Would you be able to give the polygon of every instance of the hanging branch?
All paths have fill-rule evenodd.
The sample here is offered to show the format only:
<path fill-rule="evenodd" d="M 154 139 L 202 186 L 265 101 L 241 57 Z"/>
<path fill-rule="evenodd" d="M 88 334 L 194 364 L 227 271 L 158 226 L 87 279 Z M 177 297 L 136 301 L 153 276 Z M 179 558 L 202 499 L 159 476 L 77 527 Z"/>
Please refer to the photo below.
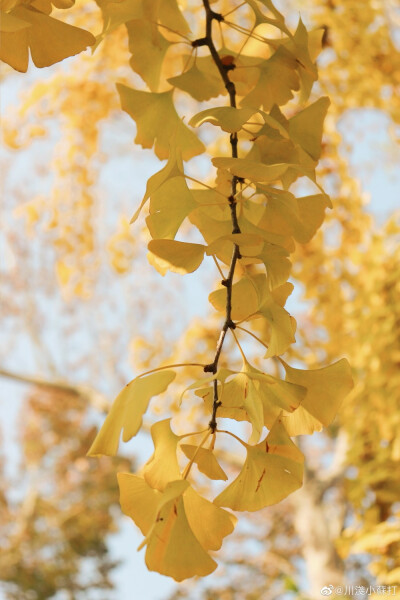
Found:
<path fill-rule="evenodd" d="M 218 70 L 222 78 L 230 99 L 230 106 L 236 109 L 236 91 L 235 84 L 229 79 L 228 72 L 230 68 L 224 65 L 215 47 L 212 37 L 212 25 L 213 21 L 222 22 L 224 17 L 220 14 L 215 12 L 210 8 L 209 0 L 203 0 L 204 7 L 206 12 L 206 36 L 195 41 L 191 44 L 195 47 L 202 46 L 207 46 Z M 236 327 L 231 317 L 232 309 L 232 290 L 234 274 L 237 261 L 240 257 L 239 245 L 235 243 L 228 275 L 229 276 L 220 283 L 227 288 L 226 314 L 225 319 L 217 344 L 215 356 L 213 362 L 204 367 L 204 371 L 216 374 L 218 367 L 218 363 L 227 331 Z M 232 228 L 232 234 L 241 233 L 238 221 L 236 209 L 236 202 L 237 186 L 241 179 L 236 176 L 232 176 L 232 193 L 228 200 L 231 212 Z M 212 432 L 214 433 L 217 427 L 216 416 L 217 410 L 221 403 L 218 396 L 218 388 L 217 379 L 213 380 L 213 391 L 214 393 L 212 415 L 209 425 Z M 231 154 L 232 158 L 238 158 L 238 140 L 237 133 L 230 134 Z"/>

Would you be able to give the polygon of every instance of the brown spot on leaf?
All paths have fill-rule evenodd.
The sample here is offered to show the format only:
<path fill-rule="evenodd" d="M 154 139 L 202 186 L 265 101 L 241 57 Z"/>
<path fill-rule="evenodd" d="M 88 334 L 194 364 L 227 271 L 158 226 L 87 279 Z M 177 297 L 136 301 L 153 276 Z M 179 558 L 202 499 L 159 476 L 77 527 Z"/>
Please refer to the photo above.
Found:
<path fill-rule="evenodd" d="M 265 468 L 264 468 L 262 473 L 257 483 L 257 486 L 255 492 L 257 492 L 259 490 L 261 483 L 266 471 Z"/>

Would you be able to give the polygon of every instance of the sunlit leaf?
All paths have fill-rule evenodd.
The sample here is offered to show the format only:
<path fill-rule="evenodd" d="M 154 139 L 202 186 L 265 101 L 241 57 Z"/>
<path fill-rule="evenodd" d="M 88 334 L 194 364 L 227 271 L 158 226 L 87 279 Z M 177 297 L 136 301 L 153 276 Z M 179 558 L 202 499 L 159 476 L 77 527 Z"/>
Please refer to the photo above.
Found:
<path fill-rule="evenodd" d="M 245 159 L 233 158 L 218 157 L 211 160 L 214 166 L 227 169 L 234 175 L 247 179 L 253 182 L 267 183 L 280 179 L 281 175 L 283 175 L 288 168 L 287 164 L 266 165 Z"/>
<path fill-rule="evenodd" d="M 129 39 L 129 48 L 132 54 L 130 62 L 132 67 L 142 78 L 149 87 L 151 91 L 156 92 L 159 86 L 159 82 L 162 65 L 167 51 L 171 44 L 160 32 L 158 28 L 155 24 L 145 20 L 132 20 L 127 23 L 127 27 Z"/>
<path fill-rule="evenodd" d="M 275 104 L 280 106 L 287 103 L 293 96 L 292 90 L 299 90 L 299 77 L 297 71 L 298 64 L 294 56 L 282 45 L 268 60 L 262 62 L 259 66 L 260 73 L 258 81 L 254 89 L 241 100 L 240 106 L 258 108 L 262 106 L 265 111 L 269 111 Z"/>
<path fill-rule="evenodd" d="M 183 166 L 182 157 L 179 148 L 176 147 L 175 143 L 172 143 L 170 147 L 169 157 L 167 163 L 164 167 L 149 178 L 146 185 L 146 192 L 139 207 L 131 219 L 131 223 L 134 223 L 137 219 L 141 210 L 151 195 L 157 191 L 161 185 L 170 179 L 170 178 L 182 176 L 183 172 Z"/>
<path fill-rule="evenodd" d="M 248 278 L 244 277 L 232 285 L 232 311 L 231 315 L 233 320 L 238 321 L 242 321 L 257 311 L 259 306 L 259 298 L 254 284 Z M 225 312 L 226 308 L 227 291 L 226 287 L 222 287 L 222 288 L 213 292 L 209 296 L 209 300 L 216 310 L 223 312 Z"/>
<path fill-rule="evenodd" d="M 289 133 L 292 140 L 300 145 L 314 160 L 319 160 L 321 153 L 321 145 L 323 125 L 324 121 L 330 102 L 329 97 L 318 98 L 318 100 L 297 114 L 289 120 Z"/>
<path fill-rule="evenodd" d="M 35 66 L 40 68 L 49 66 L 71 56 L 76 55 L 95 43 L 95 38 L 91 33 L 53 18 L 48 15 L 25 6 L 17 6 L 5 18 L 1 38 L 0 59 L 19 71 L 26 72 L 28 65 L 28 47 Z M 14 17 L 20 25 L 9 20 Z M 28 27 L 22 27 L 22 23 L 29 23 Z"/>
<path fill-rule="evenodd" d="M 180 447 L 190 461 L 191 459 L 197 466 L 199 470 L 209 478 L 213 480 L 227 480 L 228 478 L 216 459 L 214 452 L 210 449 L 204 448 L 198 448 L 197 446 L 188 444 L 181 444 Z"/>
<path fill-rule="evenodd" d="M 164 239 L 151 240 L 148 246 L 151 256 L 151 263 L 163 276 L 167 270 L 182 274 L 194 272 L 199 267 L 203 260 L 206 247 L 200 244 L 187 243 L 174 240 Z"/>
<path fill-rule="evenodd" d="M 146 556 L 146 565 L 150 571 L 156 571 L 180 581 L 193 576 L 204 576 L 214 571 L 217 565 L 203 548 L 195 536 L 189 524 L 182 496 L 190 484 L 186 481 L 181 480 L 169 483 L 160 500 L 155 523 L 147 535 L 142 545 L 147 545 Z"/>
<path fill-rule="evenodd" d="M 150 208 L 150 214 L 146 220 L 149 231 L 153 238 L 174 238 L 181 224 L 188 214 L 197 206 L 183 176 L 169 178 L 165 183 L 164 183 L 151 195 Z"/>
<path fill-rule="evenodd" d="M 192 117 L 188 124 L 193 127 L 197 127 L 207 122 L 220 127 L 224 131 L 231 133 L 239 131 L 242 127 L 250 118 L 254 114 L 255 110 L 247 108 L 239 109 L 231 107 L 215 107 L 201 112 Z"/>
<path fill-rule="evenodd" d="M 138 91 L 119 83 L 117 89 L 120 95 L 122 109 L 126 112 L 137 122 L 137 133 L 135 142 L 145 148 L 150 148 L 154 147 L 154 151 L 158 158 L 164 159 L 169 157 L 170 143 L 171 138 L 174 138 L 176 144 L 181 150 L 183 159 L 188 160 L 204 151 L 204 146 L 194 134 L 183 124 L 174 107 L 172 96 L 172 91 L 157 93 Z"/>
<path fill-rule="evenodd" d="M 296 369 L 283 362 L 287 381 L 303 386 L 308 390 L 299 410 L 292 414 L 284 416 L 283 421 L 287 430 L 290 435 L 310 434 L 314 431 L 320 431 L 322 427 L 330 425 L 337 413 L 343 400 L 353 387 L 353 381 L 350 366 L 346 358 L 324 368 L 309 370 Z"/>
<path fill-rule="evenodd" d="M 120 502 L 123 513 L 132 518 L 143 534 L 146 535 L 151 528 L 156 518 L 158 508 L 162 494 L 155 489 L 151 488 L 143 478 L 133 474 L 127 473 L 119 473 L 117 474 L 120 491 Z"/>
<path fill-rule="evenodd" d="M 237 478 L 220 494 L 213 501 L 218 505 L 241 511 L 254 511 L 279 502 L 302 485 L 304 456 L 291 440 L 286 431 L 280 419 L 278 419 L 265 439 L 255 446 L 246 445 L 247 457 L 242 469 Z"/>
<path fill-rule="evenodd" d="M 209 550 L 219 550 L 225 537 L 233 532 L 237 520 L 235 516 L 217 506 L 200 495 L 191 486 L 184 492 L 183 501 L 187 518 L 190 526 L 196 538 L 204 549 Z"/>
<path fill-rule="evenodd" d="M 170 424 L 170 419 L 165 419 L 154 424 L 151 429 L 151 434 L 154 446 L 154 454 L 145 465 L 143 469 L 143 474 L 146 481 L 153 489 L 164 490 L 169 482 L 175 480 L 180 479 L 181 475 L 177 459 L 177 447 L 180 437 L 173 433 Z"/>
<path fill-rule="evenodd" d="M 108 415 L 96 437 L 88 453 L 89 456 L 94 456 L 99 454 L 103 454 L 112 456 L 117 453 L 121 431 L 123 428 L 123 442 L 127 441 L 137 434 L 142 422 L 142 416 L 146 412 L 150 399 L 154 396 L 163 393 L 175 377 L 175 372 L 170 370 L 166 370 L 143 377 L 139 377 L 128 384 L 120 393 L 115 400 Z"/>
<path fill-rule="evenodd" d="M 217 69 L 211 57 L 200 57 L 185 71 L 180 75 L 167 79 L 170 84 L 188 93 L 196 100 L 200 102 L 205 101 L 223 94 L 227 93 Z"/>

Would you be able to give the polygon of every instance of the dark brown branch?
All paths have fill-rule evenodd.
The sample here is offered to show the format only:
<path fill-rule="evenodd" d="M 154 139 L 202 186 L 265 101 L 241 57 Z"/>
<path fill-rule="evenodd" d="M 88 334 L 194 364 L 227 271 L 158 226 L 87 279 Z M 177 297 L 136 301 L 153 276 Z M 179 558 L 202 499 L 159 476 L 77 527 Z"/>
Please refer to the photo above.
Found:
<path fill-rule="evenodd" d="M 205 37 L 195 42 L 195 46 L 204 45 L 208 47 L 211 55 L 224 83 L 226 89 L 229 95 L 231 107 L 236 108 L 236 91 L 235 84 L 229 79 L 228 70 L 222 61 L 215 47 L 212 37 L 212 24 L 214 20 L 218 22 L 224 21 L 222 15 L 215 13 L 210 7 L 209 0 L 203 0 L 203 4 L 206 12 L 206 32 Z M 217 345 L 215 357 L 212 363 L 204 367 L 205 372 L 217 373 L 218 364 L 227 331 L 236 327 L 232 319 L 232 291 L 233 281 L 237 260 L 241 258 L 239 246 L 234 243 L 234 248 L 230 266 L 228 276 L 222 283 L 227 289 L 226 314 L 225 321 L 222 328 Z M 236 209 L 236 201 L 237 185 L 240 180 L 235 176 L 232 177 L 232 193 L 229 199 L 229 204 L 231 212 L 232 228 L 232 233 L 236 234 L 241 232 L 238 221 Z M 213 383 L 213 407 L 211 420 L 209 426 L 214 434 L 217 427 L 216 417 L 217 411 L 221 403 L 218 396 L 218 384 L 216 378 Z M 238 157 L 238 142 L 237 133 L 230 134 L 231 155 L 234 159 Z"/>

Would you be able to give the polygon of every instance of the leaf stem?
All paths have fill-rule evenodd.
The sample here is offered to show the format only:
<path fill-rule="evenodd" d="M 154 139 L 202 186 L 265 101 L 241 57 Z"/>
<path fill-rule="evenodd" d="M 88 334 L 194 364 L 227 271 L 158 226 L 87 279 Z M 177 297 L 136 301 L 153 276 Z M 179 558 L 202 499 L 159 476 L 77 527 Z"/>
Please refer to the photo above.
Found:
<path fill-rule="evenodd" d="M 199 451 L 205 443 L 210 435 L 211 435 L 211 430 L 207 428 L 205 435 L 201 441 L 194 454 L 190 461 L 186 467 L 183 474 L 183 479 L 187 479 L 188 476 L 190 472 L 192 466 Z"/>
<path fill-rule="evenodd" d="M 240 438 L 230 431 L 217 429 L 216 431 L 219 433 L 225 433 L 233 437 L 234 438 L 241 444 L 246 448 L 249 446 Z"/>
<path fill-rule="evenodd" d="M 132 381 L 133 381 L 142 377 L 159 371 L 164 370 L 171 368 L 176 368 L 180 367 L 193 366 L 203 367 L 203 369 L 205 365 L 200 363 L 177 363 L 179 364 L 174 364 L 162 366 L 145 372 L 140 374 L 133 379 Z"/>
<path fill-rule="evenodd" d="M 237 329 L 239 329 L 245 332 L 250 335 L 266 348 L 268 349 L 268 347 L 260 338 L 250 331 L 238 325 L 237 324 Z"/>

